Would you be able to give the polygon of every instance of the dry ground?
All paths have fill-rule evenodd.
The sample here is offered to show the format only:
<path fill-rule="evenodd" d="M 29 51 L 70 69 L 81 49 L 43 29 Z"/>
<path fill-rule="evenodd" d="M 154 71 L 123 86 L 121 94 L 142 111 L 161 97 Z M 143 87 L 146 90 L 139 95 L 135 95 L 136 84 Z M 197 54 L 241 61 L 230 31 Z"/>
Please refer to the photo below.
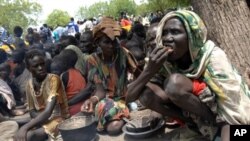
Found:
<path fill-rule="evenodd" d="M 197 135 L 192 132 L 185 127 L 183 127 L 181 128 L 171 129 L 167 128 L 163 128 L 158 131 L 150 137 L 142 139 L 138 139 L 128 136 L 123 133 L 118 136 L 111 136 L 104 134 L 98 134 L 97 137 L 96 141 L 182 141 L 184 138 L 185 140 L 186 141 L 191 141 L 190 137 L 194 135 L 198 137 L 194 140 L 200 140 L 204 141 L 204 139 L 200 138 L 201 137 Z M 145 116 L 149 116 L 151 111 L 149 110 L 143 110 L 141 111 L 133 111 L 131 114 L 131 118 L 136 118 Z M 29 118 L 29 114 L 24 114 L 26 115 L 22 116 L 15 117 L 15 120 L 21 120 Z M 187 136 L 188 135 L 183 135 L 187 132 L 191 133 Z M 219 141 L 217 138 L 216 141 Z"/>

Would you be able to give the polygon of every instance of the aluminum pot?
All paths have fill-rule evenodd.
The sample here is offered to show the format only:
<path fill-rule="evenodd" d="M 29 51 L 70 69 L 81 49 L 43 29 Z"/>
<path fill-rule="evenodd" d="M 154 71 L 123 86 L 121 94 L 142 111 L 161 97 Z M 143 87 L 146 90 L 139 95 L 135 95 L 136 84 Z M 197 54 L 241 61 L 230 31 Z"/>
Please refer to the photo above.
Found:
<path fill-rule="evenodd" d="M 159 119 L 150 120 L 148 116 L 144 116 L 144 117 L 137 119 L 133 119 L 125 124 L 127 131 L 135 133 L 144 132 L 154 129 L 157 125 L 159 121 Z"/>
<path fill-rule="evenodd" d="M 64 141 L 90 141 L 95 139 L 96 135 L 96 129 L 97 125 L 95 121 L 93 116 L 80 116 L 76 117 L 73 117 L 64 121 L 63 122 L 59 124 L 58 128 L 62 136 L 63 140 Z"/>

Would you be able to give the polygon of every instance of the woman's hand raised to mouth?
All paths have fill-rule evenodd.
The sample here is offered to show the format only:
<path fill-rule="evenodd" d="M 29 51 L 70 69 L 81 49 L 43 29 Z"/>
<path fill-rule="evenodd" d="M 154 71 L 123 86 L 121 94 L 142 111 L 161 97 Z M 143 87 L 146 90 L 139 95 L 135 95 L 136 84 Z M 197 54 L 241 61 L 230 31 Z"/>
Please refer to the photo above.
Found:
<path fill-rule="evenodd" d="M 167 47 L 163 47 L 167 49 L 168 54 L 174 51 L 172 47 L 166 46 Z"/>
<path fill-rule="evenodd" d="M 166 59 L 169 54 L 169 53 L 173 52 L 173 49 L 169 47 L 160 47 L 158 48 L 154 48 L 152 52 L 151 52 L 149 56 L 149 60 L 147 65 L 145 69 L 147 71 L 150 73 L 156 73 L 162 66 L 162 65 Z"/>

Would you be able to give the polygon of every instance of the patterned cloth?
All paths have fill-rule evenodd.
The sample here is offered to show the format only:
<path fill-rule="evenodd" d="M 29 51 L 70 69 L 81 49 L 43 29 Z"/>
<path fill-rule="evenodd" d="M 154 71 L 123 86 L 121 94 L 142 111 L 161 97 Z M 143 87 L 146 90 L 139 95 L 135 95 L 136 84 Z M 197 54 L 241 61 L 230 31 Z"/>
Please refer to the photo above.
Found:
<path fill-rule="evenodd" d="M 117 49 L 116 56 L 111 64 L 108 64 L 104 63 L 96 53 L 92 54 L 88 59 L 87 63 L 88 73 L 88 82 L 90 82 L 94 84 L 102 84 L 106 92 L 107 97 L 112 98 L 124 98 L 127 91 L 127 87 L 126 86 L 128 83 L 127 77 L 127 73 L 129 72 L 133 73 L 136 69 L 136 62 L 135 60 L 129 52 L 125 48 L 121 47 L 120 47 L 118 48 Z"/>
<path fill-rule="evenodd" d="M 42 126 L 45 130 L 45 132 L 53 138 L 56 138 L 59 132 L 58 133 L 57 125 L 65 119 L 69 117 L 68 107 L 66 95 L 64 91 L 62 83 L 60 79 L 57 75 L 52 74 L 48 74 L 44 81 L 42 82 L 41 86 L 40 91 L 36 92 L 34 89 L 32 79 L 30 79 L 27 85 L 26 91 L 27 97 L 28 107 L 30 111 L 32 110 L 36 110 L 37 112 L 41 112 L 45 109 L 48 102 L 50 102 L 53 97 L 56 97 L 56 104 L 52 113 L 50 117 L 47 122 Z"/>
<path fill-rule="evenodd" d="M 232 65 L 228 59 L 224 51 L 219 48 L 211 41 L 207 39 L 207 30 L 203 22 L 198 15 L 191 11 L 183 10 L 178 10 L 169 13 L 163 18 L 159 24 L 159 27 L 157 31 L 156 41 L 158 47 L 163 47 L 162 38 L 162 34 L 163 28 L 166 22 L 170 19 L 176 17 L 181 20 L 184 25 L 188 35 L 189 43 L 189 49 L 192 62 L 191 66 L 186 70 L 182 70 L 177 67 L 176 64 L 170 64 L 169 62 L 165 62 L 164 67 L 160 70 L 160 74 L 158 76 L 162 75 L 166 78 L 172 73 L 179 73 L 183 74 L 189 78 L 194 79 L 201 80 L 207 84 L 211 92 L 215 94 L 214 99 L 216 105 L 215 109 L 211 109 L 213 112 L 214 110 L 217 115 L 216 119 L 217 123 L 225 122 L 229 124 L 250 124 L 250 117 L 248 113 L 250 112 L 250 108 L 249 91 L 248 87 L 243 80 L 236 70 Z"/>
<path fill-rule="evenodd" d="M 129 116 L 129 110 L 124 100 L 115 100 L 109 98 L 105 98 L 102 100 L 96 105 L 95 112 L 96 119 L 98 119 L 98 127 L 96 127 L 100 130 L 103 130 L 106 124 L 111 121 L 114 120 L 118 120 L 123 118 L 124 117 L 128 118 Z"/>
<path fill-rule="evenodd" d="M 101 101 L 97 104 L 96 109 L 98 109 L 95 114 L 99 121 L 99 126 L 98 124 L 99 129 L 103 128 L 105 125 L 109 120 L 113 120 L 123 116 L 127 117 L 128 113 L 126 105 L 120 106 L 121 104 L 116 105 L 118 104 L 116 103 L 123 103 L 119 100 L 123 100 L 125 99 L 125 95 L 127 91 L 127 83 L 128 85 L 127 75 L 128 71 L 133 73 L 136 69 L 136 61 L 126 49 L 122 48 L 118 47 L 120 48 L 117 48 L 116 56 L 111 64 L 106 64 L 101 60 L 97 54 L 92 54 L 88 59 L 88 82 L 92 83 L 94 85 L 98 84 L 102 84 L 106 93 L 106 98 L 110 98 L 109 100 L 105 99 Z M 106 106 L 110 108 L 107 109 L 103 109 L 104 107 L 106 108 Z M 112 112 L 112 114 L 109 113 L 110 109 Z M 114 108 L 116 112 L 118 113 L 114 113 Z M 105 102 L 109 102 L 106 105 Z M 116 107 L 111 107 L 114 106 Z"/>
<path fill-rule="evenodd" d="M 215 45 L 213 42 L 206 39 L 207 35 L 207 31 L 205 25 L 198 15 L 193 12 L 185 10 L 179 10 L 171 12 L 165 16 L 159 24 L 159 28 L 157 32 L 157 36 L 156 38 L 158 46 L 162 46 L 162 30 L 164 25 L 166 21 L 173 17 L 177 17 L 183 22 L 187 32 L 189 41 L 189 49 L 192 60 L 192 64 L 189 69 L 185 70 L 181 70 L 174 64 L 165 63 L 164 66 L 165 74 L 168 75 L 173 72 L 178 72 L 183 74 L 192 79 L 202 79 L 212 90 L 216 94 L 216 98 L 218 105 L 218 122 L 224 121 L 230 124 L 250 124 L 250 116 L 247 114 L 250 108 L 249 90 L 242 78 L 231 64 L 228 59 L 224 51 L 217 47 Z"/>
<path fill-rule="evenodd" d="M 132 26 L 130 21 L 126 19 L 123 18 L 123 20 L 122 18 L 120 23 L 122 28 L 124 28 L 128 33 L 130 31 Z"/>

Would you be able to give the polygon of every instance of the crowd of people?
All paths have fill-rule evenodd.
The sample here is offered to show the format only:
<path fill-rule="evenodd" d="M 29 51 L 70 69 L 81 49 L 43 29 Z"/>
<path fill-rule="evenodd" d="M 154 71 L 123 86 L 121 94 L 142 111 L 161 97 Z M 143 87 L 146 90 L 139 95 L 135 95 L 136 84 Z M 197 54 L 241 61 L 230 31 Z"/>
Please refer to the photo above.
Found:
<path fill-rule="evenodd" d="M 205 140 L 214 140 L 216 136 L 220 136 L 222 140 L 229 140 L 229 125 L 236 124 L 250 124 L 250 117 L 248 113 L 250 106 L 250 92 L 247 85 L 241 76 L 231 64 L 224 51 L 212 41 L 207 39 L 207 29 L 201 18 L 195 13 L 189 10 L 180 9 L 170 11 L 163 16 L 151 16 L 150 23 L 147 28 L 139 21 L 130 22 L 125 14 L 119 22 L 110 17 L 103 16 L 93 25 L 93 19 L 88 19 L 83 31 L 75 22 L 72 17 L 67 27 L 67 34 L 63 34 L 65 29 L 55 29 L 57 32 L 52 32 L 46 23 L 41 27 L 39 32 L 29 28 L 24 39 L 22 38 L 23 30 L 19 25 L 14 28 L 14 39 L 11 45 L 1 40 L 3 48 L 0 51 L 0 126 L 7 126 L 13 132 L 8 136 L 4 136 L 4 140 L 12 138 L 17 141 L 43 141 L 47 139 L 56 140 L 61 137 L 57 126 L 63 121 L 80 113 L 93 114 L 97 121 L 97 131 L 113 135 L 120 134 L 125 123 L 124 118 L 130 118 L 130 109 L 129 104 L 136 101 L 138 106 L 143 106 L 153 111 L 151 117 L 153 121 L 157 119 L 170 119 L 180 126 L 185 126 L 190 129 Z M 28 112 L 31 119 L 20 126 L 9 117 L 22 115 Z"/>

